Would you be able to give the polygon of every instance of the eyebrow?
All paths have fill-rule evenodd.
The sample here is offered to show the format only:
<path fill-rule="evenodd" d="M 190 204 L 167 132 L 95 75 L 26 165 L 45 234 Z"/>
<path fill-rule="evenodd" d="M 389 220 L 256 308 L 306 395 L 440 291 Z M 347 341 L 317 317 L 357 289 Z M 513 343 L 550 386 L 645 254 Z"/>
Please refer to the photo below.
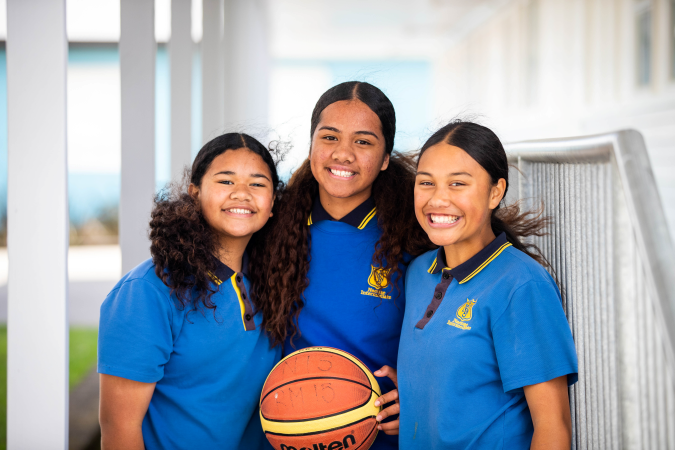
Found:
<path fill-rule="evenodd" d="M 259 173 L 250 174 L 250 177 L 255 178 L 264 178 L 268 180 L 268 181 L 272 181 L 266 175 Z M 213 175 L 215 176 L 218 175 L 236 175 L 236 173 L 232 171 L 221 171 Z"/>
<path fill-rule="evenodd" d="M 472 177 L 472 175 L 467 172 L 456 172 L 452 173 L 449 173 L 448 176 L 458 176 L 463 175 Z M 433 175 L 427 172 L 417 172 L 416 175 L 424 175 L 431 176 Z"/>
<path fill-rule="evenodd" d="M 353 134 L 369 135 L 374 137 L 379 140 L 379 138 L 375 133 L 368 131 L 357 131 Z M 323 126 L 318 129 L 320 130 L 326 130 L 333 131 L 337 133 L 342 133 L 339 129 L 332 127 L 327 126 Z"/>

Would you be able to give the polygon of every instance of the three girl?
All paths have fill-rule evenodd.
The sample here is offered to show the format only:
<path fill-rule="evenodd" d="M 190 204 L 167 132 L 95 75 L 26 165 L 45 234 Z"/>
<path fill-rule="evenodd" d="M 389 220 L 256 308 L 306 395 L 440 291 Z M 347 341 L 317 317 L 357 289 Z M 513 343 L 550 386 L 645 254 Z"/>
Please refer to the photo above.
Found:
<path fill-rule="evenodd" d="M 576 355 L 555 282 L 539 263 L 546 263 L 533 247 L 522 242 L 520 237 L 539 232 L 543 223 L 498 208 L 508 188 L 508 165 L 500 141 L 489 129 L 471 123 L 455 122 L 436 132 L 423 147 L 416 166 L 411 158 L 394 152 L 395 116 L 393 105 L 379 89 L 367 83 L 349 82 L 332 87 L 319 99 L 312 115 L 310 156 L 294 174 L 283 194 L 270 152 L 247 134 L 225 134 L 204 146 L 193 165 L 189 192 L 157 200 L 151 224 L 152 257 L 120 280 L 102 306 L 99 349 L 101 381 L 101 420 L 104 448 L 261 448 L 264 439 L 257 416 L 257 400 L 266 376 L 283 353 L 314 345 L 337 347 L 355 355 L 382 379 L 382 404 L 398 399 L 396 365 L 401 399 L 400 420 L 383 421 L 374 449 L 460 448 L 539 448 L 569 447 L 570 425 L 567 385 L 576 381 Z M 398 414 L 398 403 L 388 404 L 377 420 Z"/>

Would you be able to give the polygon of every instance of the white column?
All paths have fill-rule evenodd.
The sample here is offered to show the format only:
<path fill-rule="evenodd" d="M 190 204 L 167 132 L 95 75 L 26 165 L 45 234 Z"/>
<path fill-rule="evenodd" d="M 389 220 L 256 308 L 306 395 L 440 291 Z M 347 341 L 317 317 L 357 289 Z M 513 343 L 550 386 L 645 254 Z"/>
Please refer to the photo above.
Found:
<path fill-rule="evenodd" d="M 270 69 L 268 8 L 266 0 L 225 0 L 226 89 L 225 100 L 226 109 L 225 122 L 228 131 L 249 130 L 264 138 L 267 131 L 268 121 L 269 73 Z"/>
<path fill-rule="evenodd" d="M 119 224 L 120 244 L 122 252 L 122 270 L 124 274 L 149 257 L 148 227 L 155 186 L 155 73 L 156 45 L 154 33 L 154 0 L 120 0 L 121 30 L 119 47 L 121 84 L 121 186 Z"/>
<path fill-rule="evenodd" d="M 225 58 L 224 35 L 224 0 L 203 0 L 203 32 L 201 44 L 202 86 L 202 144 L 207 142 L 224 131 L 225 117 Z"/>
<path fill-rule="evenodd" d="M 171 171 L 172 181 L 180 180 L 185 166 L 191 164 L 191 104 L 192 60 L 193 45 L 191 33 L 191 0 L 171 0 L 171 37 L 168 45 L 170 62 L 171 96 Z"/>
<path fill-rule="evenodd" d="M 9 254 L 8 307 L 7 439 L 8 449 L 63 449 L 68 447 L 68 332 L 67 309 L 67 261 L 68 239 L 66 103 L 67 40 L 66 35 L 65 0 L 7 0 L 8 151 L 8 250 Z"/>

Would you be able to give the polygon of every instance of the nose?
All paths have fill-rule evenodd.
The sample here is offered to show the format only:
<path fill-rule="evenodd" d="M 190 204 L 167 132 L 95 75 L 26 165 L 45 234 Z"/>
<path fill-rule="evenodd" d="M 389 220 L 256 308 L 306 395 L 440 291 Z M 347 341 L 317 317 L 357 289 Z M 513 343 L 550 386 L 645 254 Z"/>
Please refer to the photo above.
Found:
<path fill-rule="evenodd" d="M 231 191 L 230 196 L 231 200 L 246 201 L 250 201 L 252 197 L 247 185 L 235 185 L 235 188 Z"/>
<path fill-rule="evenodd" d="M 450 193 L 446 189 L 438 188 L 434 191 L 433 195 L 427 204 L 431 207 L 438 208 L 444 208 L 449 207 L 452 203 Z"/>
<path fill-rule="evenodd" d="M 334 149 L 332 156 L 334 161 L 341 163 L 352 163 L 355 159 L 355 155 L 350 142 L 346 140 L 342 140 Z"/>

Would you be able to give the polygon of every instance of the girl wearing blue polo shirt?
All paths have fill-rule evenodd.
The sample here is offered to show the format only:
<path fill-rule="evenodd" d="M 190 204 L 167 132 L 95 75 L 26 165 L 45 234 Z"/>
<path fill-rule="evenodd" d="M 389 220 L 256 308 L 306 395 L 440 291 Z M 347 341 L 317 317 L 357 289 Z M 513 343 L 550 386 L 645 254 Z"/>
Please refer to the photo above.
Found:
<path fill-rule="evenodd" d="M 521 240 L 522 236 L 541 235 L 546 220 L 533 213 L 520 214 L 517 206 L 499 209 L 508 188 L 508 167 L 506 154 L 497 136 L 487 128 L 473 123 L 456 121 L 440 129 L 424 145 L 419 155 L 415 187 L 415 211 L 417 219 L 432 241 L 441 247 L 417 258 L 409 267 L 406 282 L 406 308 L 399 351 L 398 372 L 400 403 L 400 449 L 407 449 L 569 449 L 571 444 L 571 424 L 567 387 L 577 380 L 577 359 L 573 340 L 555 281 L 543 267 L 547 264 L 536 247 Z"/>
<path fill-rule="evenodd" d="M 103 449 L 200 449 L 213 448 L 249 450 L 263 448 L 264 440 L 257 412 L 257 403 L 266 377 L 280 356 L 280 348 L 271 349 L 270 342 L 261 325 L 261 315 L 256 313 L 265 301 L 251 300 L 250 288 L 264 273 L 259 266 L 261 252 L 279 183 L 274 161 L 268 150 L 247 134 L 231 133 L 213 139 L 202 148 L 193 163 L 188 190 L 157 196 L 150 223 L 151 257 L 124 276 L 104 301 L 100 315 L 98 369 L 100 376 L 100 418 Z"/>
<path fill-rule="evenodd" d="M 281 201 L 278 223 L 268 243 L 268 251 L 264 266 L 270 268 L 267 283 L 258 285 L 258 296 L 270 299 L 270 312 L 264 310 L 265 326 L 283 337 L 285 354 L 310 346 L 330 346 L 352 353 L 374 371 L 385 366 L 396 367 L 398 345 L 405 304 L 403 281 L 410 255 L 417 255 L 433 247 L 414 217 L 413 200 L 414 161 L 394 151 L 395 115 L 393 105 L 380 89 L 368 83 L 346 82 L 333 87 L 323 94 L 315 106 L 311 120 L 311 145 L 308 158 L 293 175 Z M 397 438 L 385 434 L 398 434 L 398 420 L 384 423 L 372 449 L 397 449 Z M 380 379 L 383 392 L 394 390 L 396 380 Z M 398 412 L 398 404 L 393 404 L 386 414 Z M 386 368 L 378 376 L 394 375 Z"/>

